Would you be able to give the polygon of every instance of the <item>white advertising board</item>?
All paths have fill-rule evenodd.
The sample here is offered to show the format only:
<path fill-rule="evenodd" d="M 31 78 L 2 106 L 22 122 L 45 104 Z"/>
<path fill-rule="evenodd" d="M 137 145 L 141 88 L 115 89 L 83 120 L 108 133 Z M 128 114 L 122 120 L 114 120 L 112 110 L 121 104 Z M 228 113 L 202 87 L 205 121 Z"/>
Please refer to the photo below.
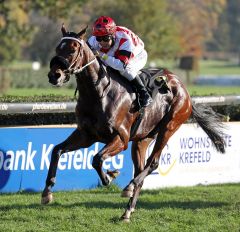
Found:
<path fill-rule="evenodd" d="M 159 161 L 159 167 L 150 175 L 144 181 L 143 189 L 151 189 L 163 187 L 182 186 L 192 186 L 201 184 L 205 185 L 219 183 L 229 183 L 240 182 L 240 123 L 236 122 L 225 123 L 226 128 L 224 137 L 226 144 L 226 153 L 222 154 L 216 151 L 209 138 L 202 129 L 195 124 L 184 124 L 179 129 L 169 140 L 163 151 Z M 154 143 L 151 143 L 146 154 L 149 156 L 153 148 Z"/>

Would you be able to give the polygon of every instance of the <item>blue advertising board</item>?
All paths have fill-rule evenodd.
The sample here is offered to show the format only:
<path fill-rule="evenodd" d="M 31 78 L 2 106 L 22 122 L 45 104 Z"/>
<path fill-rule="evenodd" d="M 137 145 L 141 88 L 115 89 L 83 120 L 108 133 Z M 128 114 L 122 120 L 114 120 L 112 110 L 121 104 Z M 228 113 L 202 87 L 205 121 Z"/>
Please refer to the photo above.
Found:
<path fill-rule="evenodd" d="M 64 128 L 0 128 L 0 192 L 16 192 L 21 190 L 28 191 L 42 191 L 45 185 L 45 181 L 50 163 L 51 156 L 51 152 L 54 146 L 67 138 L 74 130 L 74 128 L 68 127 Z M 53 190 L 57 191 L 64 190 L 68 190 L 87 189 L 94 188 L 99 185 L 100 181 L 96 171 L 92 168 L 92 157 L 105 145 L 97 142 L 90 147 L 81 149 L 63 154 L 59 161 L 57 173 L 56 183 Z M 125 187 L 133 177 L 133 167 L 131 158 L 130 149 L 129 149 L 120 153 L 114 157 L 105 161 L 103 165 L 103 169 L 119 170 L 120 174 L 115 181 L 116 184 L 121 187 Z"/>

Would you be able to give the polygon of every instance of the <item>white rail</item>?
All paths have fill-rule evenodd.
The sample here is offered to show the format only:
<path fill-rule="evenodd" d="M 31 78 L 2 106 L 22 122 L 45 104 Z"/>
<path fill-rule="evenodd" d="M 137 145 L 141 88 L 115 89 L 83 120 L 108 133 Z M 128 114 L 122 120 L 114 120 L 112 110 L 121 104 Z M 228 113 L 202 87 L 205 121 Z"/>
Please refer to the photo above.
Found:
<path fill-rule="evenodd" d="M 34 103 L 0 103 L 0 114 L 19 114 L 40 113 L 49 113 L 74 112 L 75 110 L 76 102 L 36 102 Z M 192 97 L 193 102 L 196 104 L 204 104 L 212 106 L 221 105 L 223 105 L 240 104 L 240 96 L 207 96 L 203 97 Z"/>

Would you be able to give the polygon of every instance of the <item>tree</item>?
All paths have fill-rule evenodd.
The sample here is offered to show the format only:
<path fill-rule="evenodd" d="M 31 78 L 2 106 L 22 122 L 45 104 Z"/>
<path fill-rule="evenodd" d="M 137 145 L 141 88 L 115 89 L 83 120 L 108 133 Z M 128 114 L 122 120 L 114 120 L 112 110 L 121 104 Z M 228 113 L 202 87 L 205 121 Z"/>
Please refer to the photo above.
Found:
<path fill-rule="evenodd" d="M 177 19 L 180 31 L 180 42 L 183 49 L 182 54 L 185 55 L 194 55 L 200 57 L 204 49 L 204 45 L 207 41 L 211 39 L 213 30 L 215 28 L 218 26 L 218 20 L 220 14 L 224 9 L 226 2 L 225 0 L 194 0 L 196 1 L 188 0 L 181 1 L 175 0 L 171 0 L 171 5 L 169 5 L 169 8 L 176 18 Z"/>
<path fill-rule="evenodd" d="M 108 0 L 104 0 L 96 2 L 91 1 L 85 4 L 84 7 L 88 13 L 90 10 L 91 20 L 92 22 L 101 15 L 108 15 L 114 18 L 117 24 L 120 25 L 125 26 L 132 30 L 142 38 L 144 42 L 150 58 L 165 58 L 174 57 L 179 50 L 179 40 L 177 27 L 172 15 L 167 12 L 167 8 L 168 4 L 166 0 L 157 0 L 159 1 L 151 0 L 146 1 L 138 0 L 133 1 L 125 0 L 118 1 Z"/>
<path fill-rule="evenodd" d="M 32 39 L 39 29 L 38 25 L 32 23 L 31 19 L 31 15 L 35 13 L 40 14 L 49 18 L 56 22 L 58 20 L 68 16 L 68 12 L 70 12 L 72 8 L 76 8 L 80 7 L 84 0 L 47 0 L 49 1 L 41 0 L 8 0 L 6 1 L 1 1 L 0 6 L 0 41 L 1 45 L 0 50 L 0 64 L 8 63 L 19 58 L 21 53 L 21 49 L 29 45 Z"/>
<path fill-rule="evenodd" d="M 60 31 L 60 27 L 61 23 L 46 17 L 35 14 L 32 17 L 32 25 L 33 23 L 37 29 L 38 27 L 38 29 L 33 39 L 29 45 L 26 50 L 28 52 L 24 54 L 29 57 L 32 60 L 38 61 L 44 66 L 46 66 L 49 62 L 54 53 L 54 49 L 61 36 Z"/>
<path fill-rule="evenodd" d="M 240 47 L 239 43 L 240 39 L 240 30 L 239 32 L 240 24 L 240 0 L 227 0 L 227 2 L 225 10 L 221 13 L 219 21 L 218 27 L 214 29 L 212 38 L 207 44 L 207 49 L 211 51 L 215 51 L 230 52 L 238 53 L 239 61 L 239 66 L 240 64 Z"/>
<path fill-rule="evenodd" d="M 231 51 L 235 52 L 239 50 L 240 52 L 240 29 L 239 31 L 240 25 L 240 0 L 228 0 L 227 9 L 226 11 L 228 24 L 229 26 L 229 37 L 230 42 L 229 47 L 230 51 Z"/>
<path fill-rule="evenodd" d="M 1 13 L 0 20 L 0 42 L 1 46 L 0 51 L 0 62 L 1 64 L 9 62 L 19 57 L 21 51 L 21 47 L 27 43 L 31 37 L 30 31 L 33 29 L 29 25 L 27 10 L 28 6 L 29 6 L 27 1 L 18 1 L 10 0 L 1 2 L 0 15 Z"/>

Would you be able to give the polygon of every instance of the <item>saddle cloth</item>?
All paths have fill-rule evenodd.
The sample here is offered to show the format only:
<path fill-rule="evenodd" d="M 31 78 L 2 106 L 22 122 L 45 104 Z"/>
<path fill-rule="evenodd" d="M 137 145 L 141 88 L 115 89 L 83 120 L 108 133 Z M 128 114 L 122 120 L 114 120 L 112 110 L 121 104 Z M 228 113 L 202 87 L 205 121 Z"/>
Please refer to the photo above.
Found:
<path fill-rule="evenodd" d="M 140 74 L 139 75 L 141 79 L 147 90 L 153 99 L 154 99 L 157 93 L 165 94 L 169 92 L 170 90 L 167 83 L 167 76 L 164 75 L 164 69 L 160 68 L 161 69 L 153 68 L 148 68 L 140 70 Z"/>

